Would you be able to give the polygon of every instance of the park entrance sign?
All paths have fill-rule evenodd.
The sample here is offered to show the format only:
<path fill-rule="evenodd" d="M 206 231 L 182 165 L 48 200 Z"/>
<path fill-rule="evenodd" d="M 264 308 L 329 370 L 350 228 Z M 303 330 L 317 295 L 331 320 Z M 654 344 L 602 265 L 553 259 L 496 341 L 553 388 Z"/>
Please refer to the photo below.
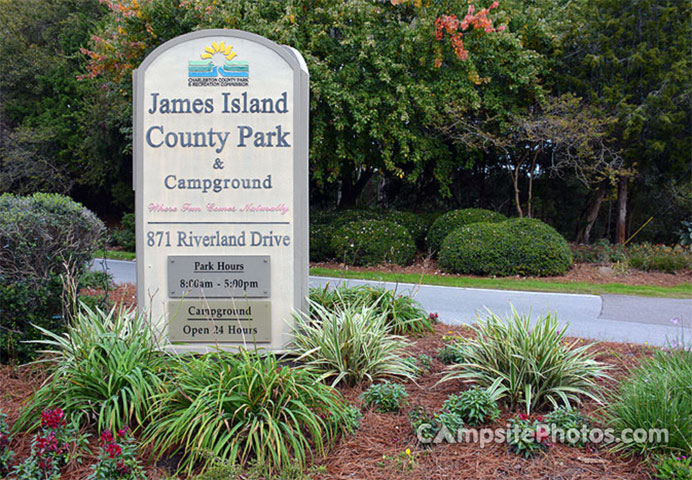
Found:
<path fill-rule="evenodd" d="M 308 73 L 304 60 L 297 51 L 251 33 L 232 30 L 205 30 L 177 37 L 154 50 L 134 73 L 134 182 L 136 193 L 137 263 L 137 303 L 168 338 L 174 351 L 205 351 L 218 347 L 232 349 L 242 346 L 282 350 L 289 340 L 292 310 L 304 309 L 307 293 L 308 241 Z"/>

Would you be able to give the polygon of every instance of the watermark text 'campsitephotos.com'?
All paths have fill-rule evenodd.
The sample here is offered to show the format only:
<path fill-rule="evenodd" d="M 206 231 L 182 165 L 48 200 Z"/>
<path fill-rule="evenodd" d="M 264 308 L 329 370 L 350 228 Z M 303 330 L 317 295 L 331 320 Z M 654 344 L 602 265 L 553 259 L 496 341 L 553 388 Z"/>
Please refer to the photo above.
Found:
<path fill-rule="evenodd" d="M 608 444 L 612 443 L 641 444 L 666 444 L 669 440 L 669 429 L 623 429 L 618 435 L 612 427 L 604 429 L 583 427 L 579 429 L 574 428 L 565 430 L 553 425 L 546 425 L 536 428 L 524 428 L 518 425 L 512 426 L 508 424 L 506 428 L 462 428 L 453 433 L 444 425 L 438 428 L 429 424 L 421 424 L 417 430 L 417 438 L 422 444 L 457 443 L 478 443 L 482 447 L 492 444 L 509 443 L 514 439 L 521 439 L 527 441 L 534 440 L 543 443 L 547 441 L 553 443 L 561 442 L 576 443 Z"/>

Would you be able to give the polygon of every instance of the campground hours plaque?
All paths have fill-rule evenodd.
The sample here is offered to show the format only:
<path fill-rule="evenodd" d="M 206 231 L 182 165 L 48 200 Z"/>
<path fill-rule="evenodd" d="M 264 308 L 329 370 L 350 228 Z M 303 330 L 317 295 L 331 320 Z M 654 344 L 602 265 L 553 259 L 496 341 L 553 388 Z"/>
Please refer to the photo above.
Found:
<path fill-rule="evenodd" d="M 207 30 L 184 35 L 168 41 L 152 52 L 134 73 L 134 182 L 136 194 L 137 266 L 137 303 L 169 341 L 169 348 L 177 352 L 259 347 L 279 351 L 290 341 L 292 311 L 304 309 L 307 294 L 308 230 L 308 72 L 302 56 L 291 47 L 281 46 L 255 34 L 233 30 Z"/>

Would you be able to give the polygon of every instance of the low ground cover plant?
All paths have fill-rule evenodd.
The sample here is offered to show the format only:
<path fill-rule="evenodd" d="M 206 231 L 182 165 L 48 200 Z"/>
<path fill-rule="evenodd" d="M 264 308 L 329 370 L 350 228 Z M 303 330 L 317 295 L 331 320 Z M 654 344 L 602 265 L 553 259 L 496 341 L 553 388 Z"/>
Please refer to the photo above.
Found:
<path fill-rule="evenodd" d="M 512 316 L 505 321 L 491 313 L 472 327 L 476 336 L 468 340 L 465 362 L 452 366 L 441 382 L 458 379 L 481 386 L 508 403 L 510 408 L 522 407 L 526 412 L 563 405 L 568 406 L 581 401 L 580 397 L 584 396 L 600 401 L 598 380 L 607 378 L 605 366 L 596 361 L 586 346 L 576 347 L 576 341 L 569 345 L 565 344 L 564 335 L 565 328 L 561 328 L 555 316 L 549 313 L 545 316 L 537 317 L 533 326 L 528 315 L 521 315 L 512 308 Z"/>
<path fill-rule="evenodd" d="M 667 442 L 655 438 L 648 442 L 638 443 L 631 438 L 618 444 L 617 448 L 646 454 L 654 452 L 692 452 L 692 350 L 672 349 L 668 351 L 658 351 L 651 359 L 645 360 L 642 364 L 631 370 L 627 378 L 620 383 L 619 390 L 611 396 L 607 410 L 609 423 L 619 432 L 626 428 L 637 429 L 668 429 L 669 438 Z"/>
<path fill-rule="evenodd" d="M 9 463 L 15 453 L 9 448 L 11 438 L 10 437 L 10 431 L 6 422 L 7 416 L 0 411 L 0 475 L 6 474 L 9 470 Z"/>
<path fill-rule="evenodd" d="M 572 255 L 568 244 L 558 232 L 548 225 L 536 219 L 518 218 L 495 223 L 475 223 L 458 228 L 449 234 L 445 239 L 438 255 L 440 268 L 452 273 L 505 276 L 512 275 L 532 276 L 540 276 L 563 275 L 572 263 Z"/>
<path fill-rule="evenodd" d="M 629 258 L 629 262 L 630 266 L 639 270 L 673 273 L 686 269 L 692 269 L 692 252 L 689 247 L 679 246 L 671 247 L 664 245 L 654 245 L 647 243 L 630 246 L 627 251 Z"/>
<path fill-rule="evenodd" d="M 589 419 L 576 410 L 565 406 L 561 406 L 556 408 L 542 419 L 551 429 L 556 428 L 556 440 L 569 445 L 579 447 L 583 446 L 585 442 L 585 438 L 588 438 L 590 423 Z"/>
<path fill-rule="evenodd" d="M 342 382 L 351 385 L 361 382 L 371 382 L 378 379 L 391 377 L 414 378 L 415 367 L 403 361 L 405 354 L 404 349 L 408 344 L 404 338 L 393 334 L 387 319 L 386 313 L 362 304 L 347 305 L 331 310 L 311 300 L 310 305 L 310 315 L 302 314 L 295 314 L 290 352 L 309 369 L 328 381 L 334 386 Z"/>
<path fill-rule="evenodd" d="M 446 237 L 454 231 L 463 226 L 481 222 L 486 223 L 494 223 L 503 221 L 508 218 L 503 215 L 493 211 L 475 208 L 469 208 L 450 211 L 436 218 L 429 230 L 426 238 L 426 242 L 429 249 L 434 252 L 439 251 Z"/>
<path fill-rule="evenodd" d="M 91 467 L 93 471 L 87 480 L 146 480 L 143 470 L 137 459 L 136 454 L 137 448 L 134 439 L 127 428 L 124 428 L 114 432 L 107 430 L 103 431 L 100 438 L 98 462 Z"/>
<path fill-rule="evenodd" d="M 114 308 L 107 312 L 99 309 L 92 310 L 82 304 L 82 308 L 65 334 L 58 334 L 41 328 L 45 338 L 36 342 L 43 347 L 50 373 L 48 380 L 32 397 L 20 417 L 15 428 L 29 428 L 38 422 L 39 412 L 53 405 L 60 404 L 67 415 L 82 425 L 94 425 L 100 431 L 108 429 L 112 431 L 121 429 L 126 425 L 137 427 L 143 424 L 148 414 L 154 396 L 163 390 L 163 365 L 156 334 L 149 325 L 145 316 Z"/>
<path fill-rule="evenodd" d="M 680 454 L 668 454 L 670 455 L 660 457 L 656 463 L 654 477 L 660 480 L 692 480 L 692 456 L 688 456 Z"/>
<path fill-rule="evenodd" d="M 346 224 L 335 230 L 332 238 L 331 247 L 337 260 L 348 265 L 373 265 L 385 263 L 401 265 L 408 265 L 414 258 L 416 251 L 414 240 L 405 227 L 388 220 L 357 220 Z"/>
<path fill-rule="evenodd" d="M 429 316 L 419 303 L 410 296 L 399 293 L 397 291 L 369 285 L 346 287 L 341 286 L 333 289 L 327 287 L 310 289 L 310 300 L 333 312 L 348 306 L 354 307 L 360 305 L 370 307 L 379 314 L 384 314 L 392 332 L 398 335 L 410 333 L 415 334 L 420 334 L 433 331 L 433 324 L 436 320 L 436 314 Z"/>
<path fill-rule="evenodd" d="M 361 394 L 361 398 L 367 407 L 373 407 L 380 412 L 398 412 L 408 401 L 408 394 L 403 385 L 386 381 L 385 382 L 373 385 Z"/>
<path fill-rule="evenodd" d="M 452 338 L 437 350 L 437 358 L 443 363 L 449 365 L 461 363 L 465 361 L 466 355 L 466 349 L 465 340 L 461 338 Z"/>
<path fill-rule="evenodd" d="M 150 423 L 144 434 L 145 441 L 151 445 L 158 459 L 165 452 L 183 452 L 180 469 L 189 473 L 197 463 L 208 468 L 214 458 L 233 464 L 246 465 L 252 458 L 272 471 L 278 471 L 295 462 L 302 467 L 310 453 L 322 455 L 345 427 L 345 403 L 338 392 L 324 384 L 308 369 L 283 366 L 273 354 L 262 356 L 256 352 L 241 351 L 237 354 L 218 352 L 190 358 L 172 358 L 170 384 L 155 400 L 155 420 Z"/>
<path fill-rule="evenodd" d="M 442 409 L 447 410 L 458 415 L 463 419 L 464 423 L 470 426 L 477 426 L 489 423 L 496 420 L 500 415 L 500 410 L 495 399 L 492 394 L 485 389 L 478 387 L 474 387 L 455 395 L 451 395 L 443 404 Z"/>
<path fill-rule="evenodd" d="M 135 217 L 134 213 L 126 213 L 122 215 L 120 226 L 111 233 L 111 242 L 126 251 L 134 252 L 136 247 L 135 224 Z"/>
<path fill-rule="evenodd" d="M 532 419 L 526 414 L 521 414 L 509 420 L 509 428 L 507 441 L 510 451 L 526 458 L 531 458 L 542 452 L 547 451 L 551 446 L 549 429 L 540 420 Z"/>

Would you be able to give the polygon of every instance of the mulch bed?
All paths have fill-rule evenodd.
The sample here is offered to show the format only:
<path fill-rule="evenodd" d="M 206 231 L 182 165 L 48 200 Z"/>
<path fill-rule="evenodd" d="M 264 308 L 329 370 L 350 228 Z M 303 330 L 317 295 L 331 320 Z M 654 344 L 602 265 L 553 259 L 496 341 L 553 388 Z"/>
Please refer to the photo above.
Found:
<path fill-rule="evenodd" d="M 381 413 L 365 410 L 360 429 L 353 435 L 341 438 L 325 458 L 313 458 L 313 465 L 320 467 L 311 474 L 315 480 L 351 479 L 368 480 L 403 479 L 508 479 L 559 480 L 645 480 L 650 478 L 648 465 L 639 457 L 623 457 L 598 446 L 575 448 L 558 445 L 534 459 L 526 460 L 508 451 L 505 444 L 493 444 L 482 448 L 477 444 L 466 443 L 452 444 L 443 443 L 429 448 L 418 444 L 410 427 L 407 415 L 412 405 L 421 405 L 432 411 L 437 410 L 448 396 L 466 388 L 461 382 L 437 383 L 446 367 L 435 358 L 436 351 L 443 343 L 443 336 L 470 335 L 470 328 L 436 325 L 434 333 L 418 338 L 411 338 L 410 354 L 415 355 L 426 354 L 433 357 L 432 370 L 414 383 L 409 381 L 405 386 L 409 396 L 409 406 L 399 413 Z M 45 378 L 41 367 L 20 367 L 0 366 L 0 409 L 7 414 L 10 425 L 16 420 L 20 407 Z M 599 360 L 612 366 L 610 374 L 614 379 L 603 384 L 611 393 L 627 370 L 654 352 L 655 348 L 636 345 L 613 343 L 597 343 L 592 346 Z M 80 464 L 70 465 L 62 476 L 64 480 L 85 479 L 90 472 L 88 467 L 95 459 L 95 455 L 86 455 Z M 31 434 L 22 433 L 14 438 L 11 447 L 17 454 L 16 459 L 24 459 L 29 453 Z M 362 407 L 359 397 L 366 386 L 340 387 L 341 392 L 352 403 Z M 168 474 L 164 468 L 147 465 L 147 479 L 163 479 Z M 598 416 L 598 405 L 588 400 L 582 408 L 583 413 Z M 133 293 L 131 285 L 118 289 L 112 294 L 128 300 Z M 395 460 L 410 447 L 414 460 L 412 464 Z M 503 427 L 511 414 L 504 411 L 501 419 L 490 427 Z M 97 453 L 95 433 L 91 439 L 92 450 Z"/>
<path fill-rule="evenodd" d="M 573 265 L 565 275 L 550 277 L 507 277 L 505 278 L 539 279 L 543 281 L 562 283 L 582 282 L 599 284 L 614 283 L 636 286 L 650 286 L 671 287 L 692 282 L 692 271 L 684 270 L 674 274 L 659 272 L 647 272 L 631 269 L 625 273 L 620 273 L 610 265 L 598 265 L 587 263 L 579 263 Z M 454 278 L 489 278 L 475 275 L 459 275 L 444 273 L 438 267 L 435 259 L 419 256 L 410 266 L 387 265 L 364 267 L 355 267 L 333 262 L 319 262 L 311 263 L 311 267 L 318 267 L 354 271 L 396 273 L 423 275 L 437 275 Z"/>

